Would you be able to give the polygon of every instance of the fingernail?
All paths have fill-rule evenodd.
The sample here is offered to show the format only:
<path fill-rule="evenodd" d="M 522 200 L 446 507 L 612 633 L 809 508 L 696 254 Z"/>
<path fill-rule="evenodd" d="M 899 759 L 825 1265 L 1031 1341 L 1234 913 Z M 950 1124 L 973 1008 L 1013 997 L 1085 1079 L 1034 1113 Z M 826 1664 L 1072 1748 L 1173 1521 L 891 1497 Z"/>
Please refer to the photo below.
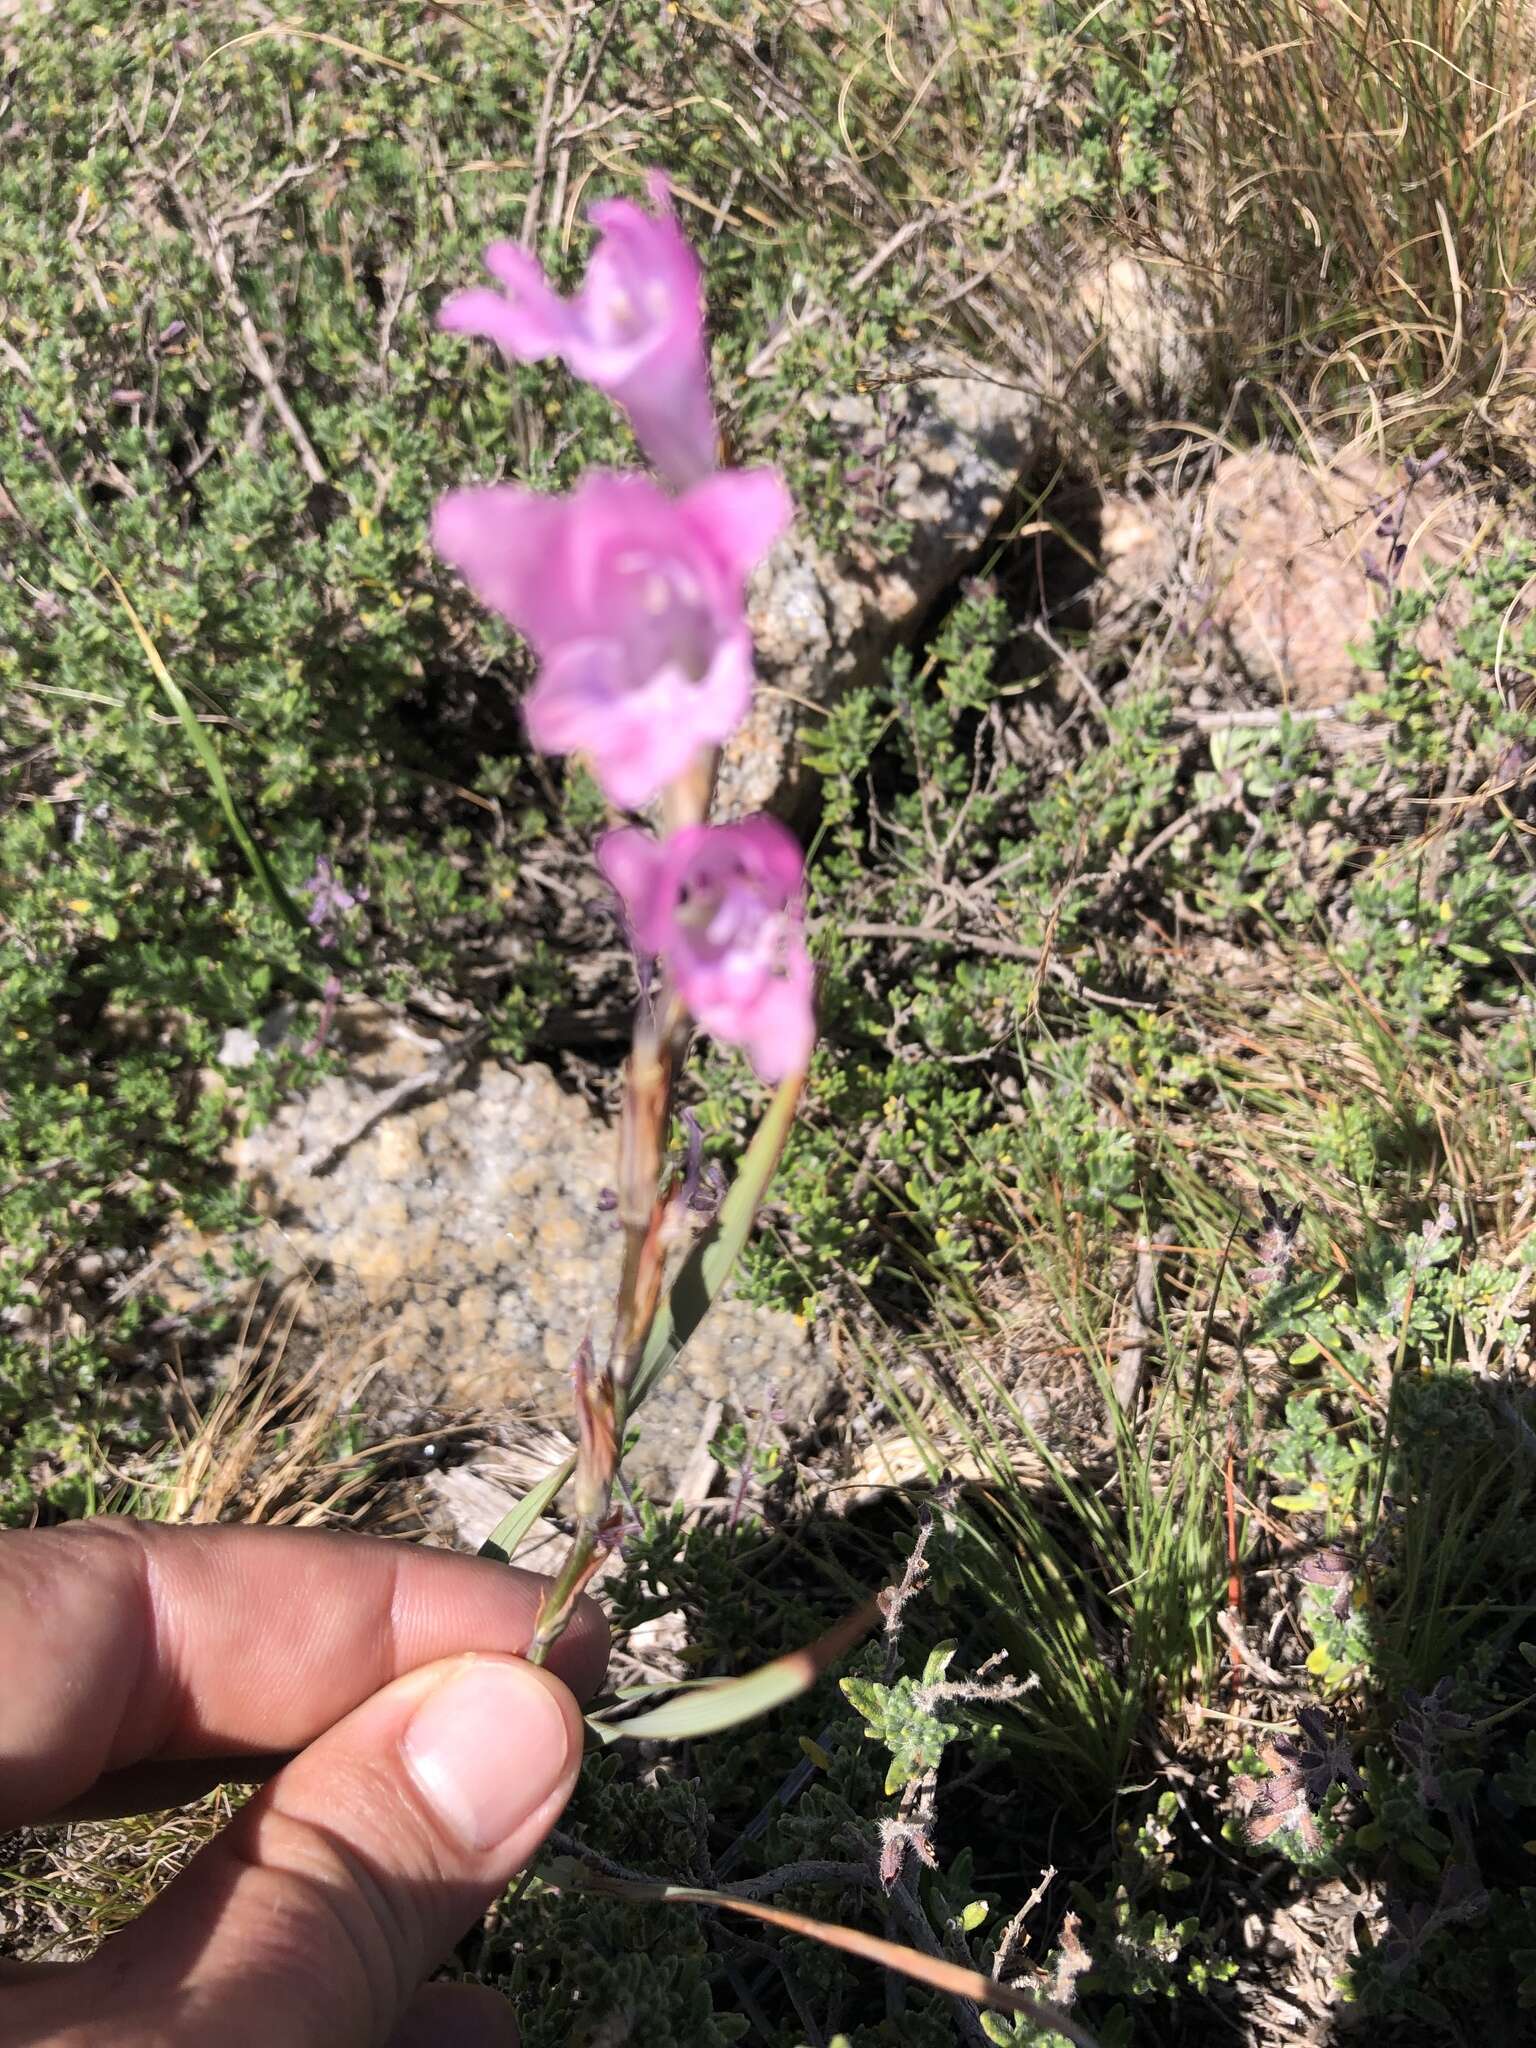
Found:
<path fill-rule="evenodd" d="M 543 1805 L 565 1776 L 569 1747 L 568 1727 L 557 1698 L 531 1667 L 512 1660 L 470 1659 L 429 1693 L 405 1728 L 401 1743 L 404 1760 L 423 1796 L 446 1830 L 471 1850 L 486 1852 L 506 1840 Z"/>

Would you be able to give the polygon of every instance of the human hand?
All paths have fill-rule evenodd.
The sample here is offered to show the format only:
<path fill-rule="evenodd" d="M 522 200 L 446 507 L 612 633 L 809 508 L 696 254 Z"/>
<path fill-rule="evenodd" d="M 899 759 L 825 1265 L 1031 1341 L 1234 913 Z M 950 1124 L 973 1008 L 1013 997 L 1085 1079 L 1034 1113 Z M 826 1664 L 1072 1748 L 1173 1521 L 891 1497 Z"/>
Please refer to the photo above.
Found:
<path fill-rule="evenodd" d="M 608 1637 L 599 1609 L 584 1601 L 545 1672 L 523 1662 L 544 1581 L 511 1567 L 366 1537 L 248 1528 L 173 1528 L 109 1519 L 0 1536 L 0 1833 L 16 1825 L 172 1806 L 221 1780 L 275 1776 L 137 1921 L 80 1965 L 0 1966 L 0 2048 L 408 2048 L 510 2048 L 518 2036 L 504 2002 L 492 1989 L 421 1982 L 544 1839 L 568 1798 L 582 1757 L 582 1723 L 569 1686 L 585 1697 L 602 1677 Z"/>

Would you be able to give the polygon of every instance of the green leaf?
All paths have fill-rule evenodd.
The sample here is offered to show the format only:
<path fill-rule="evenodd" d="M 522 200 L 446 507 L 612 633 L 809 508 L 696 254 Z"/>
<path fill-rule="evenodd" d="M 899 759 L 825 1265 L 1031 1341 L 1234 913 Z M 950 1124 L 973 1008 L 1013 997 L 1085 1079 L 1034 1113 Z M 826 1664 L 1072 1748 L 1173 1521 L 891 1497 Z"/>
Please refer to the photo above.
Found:
<path fill-rule="evenodd" d="M 1420 1843 L 1411 1839 L 1397 1843 L 1397 1854 L 1411 1867 L 1430 1877 L 1439 1877 L 1442 1868 L 1440 1860 Z"/>
<path fill-rule="evenodd" d="M 499 1522 L 480 1547 L 478 1555 L 509 1564 L 534 1524 L 553 1502 L 574 1473 L 575 1457 L 573 1453 L 560 1467 L 550 1473 Z"/>
<path fill-rule="evenodd" d="M 307 922 L 268 860 L 251 835 L 236 804 L 215 745 L 178 682 L 173 677 L 122 584 L 104 564 L 98 563 L 126 616 L 148 664 L 203 767 L 229 829 L 254 878 L 274 908 L 298 933 L 307 931 Z"/>
<path fill-rule="evenodd" d="M 658 1707 L 614 1723 L 599 1715 L 587 1716 L 587 1725 L 605 1744 L 624 1739 L 691 1738 L 719 1732 L 764 1715 L 805 1692 L 827 1668 L 873 1625 L 879 1610 L 872 1601 L 811 1644 L 780 1657 L 750 1673 L 683 1693 Z"/>
<path fill-rule="evenodd" d="M 1273 1505 L 1288 1513 L 1301 1513 L 1308 1514 L 1324 1512 L 1328 1505 L 1328 1493 L 1321 1481 L 1313 1481 L 1305 1491 L 1300 1493 L 1273 1496 Z"/>
<path fill-rule="evenodd" d="M 753 1221 L 780 1157 L 802 1093 L 804 1076 L 794 1076 L 781 1083 L 750 1144 L 712 1229 L 698 1242 L 683 1263 L 657 1313 L 632 1384 L 628 1406 L 631 1411 L 643 1401 L 692 1336 L 728 1278 L 752 1228 Z"/>

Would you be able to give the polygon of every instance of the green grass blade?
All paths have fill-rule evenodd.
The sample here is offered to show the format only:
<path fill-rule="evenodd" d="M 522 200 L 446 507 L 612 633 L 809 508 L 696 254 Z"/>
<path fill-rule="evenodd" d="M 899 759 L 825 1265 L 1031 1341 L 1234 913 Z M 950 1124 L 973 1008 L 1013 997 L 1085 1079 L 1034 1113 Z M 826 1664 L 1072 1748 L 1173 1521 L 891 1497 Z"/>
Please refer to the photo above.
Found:
<path fill-rule="evenodd" d="M 307 921 L 249 831 L 235 801 L 217 749 L 182 688 L 171 673 L 122 584 L 104 564 L 100 566 L 130 624 L 152 673 L 177 717 L 208 778 L 230 832 L 257 883 L 273 907 L 298 932 L 307 930 Z"/>
<path fill-rule="evenodd" d="M 692 1336 L 727 1279 L 745 1243 L 764 1194 L 779 1160 L 802 1093 L 804 1075 L 796 1075 L 781 1083 L 741 1163 L 737 1176 L 723 1202 L 713 1229 L 702 1238 L 682 1264 L 656 1316 L 630 1391 L 629 1406 L 631 1411 L 643 1401 Z"/>
<path fill-rule="evenodd" d="M 812 1643 L 738 1677 L 687 1691 L 655 1708 L 613 1723 L 600 1716 L 588 1717 L 587 1727 L 604 1743 L 630 1739 L 686 1739 L 715 1734 L 764 1715 L 804 1693 L 878 1619 L 878 1607 L 872 1601 Z"/>
<path fill-rule="evenodd" d="M 496 1526 L 480 1547 L 478 1555 L 509 1564 L 535 1522 L 552 1504 L 575 1470 L 574 1454 L 536 1485 Z"/>

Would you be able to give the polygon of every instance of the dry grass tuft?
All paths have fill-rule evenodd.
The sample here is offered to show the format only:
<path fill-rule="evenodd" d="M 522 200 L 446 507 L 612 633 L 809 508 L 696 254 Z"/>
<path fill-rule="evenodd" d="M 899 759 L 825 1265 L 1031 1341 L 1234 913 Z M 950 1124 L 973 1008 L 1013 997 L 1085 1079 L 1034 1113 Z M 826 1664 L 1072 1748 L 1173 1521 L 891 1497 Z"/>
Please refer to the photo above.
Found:
<path fill-rule="evenodd" d="M 1501 439 L 1520 432 L 1536 392 L 1536 299 L 1528 288 L 1536 249 L 1536 39 L 1524 0 L 1370 0 L 1362 7 L 1305 0 L 1193 0 L 1186 57 L 1188 69 L 1175 195 L 1196 270 L 1208 280 L 1233 366 L 1263 367 L 1305 396 L 1315 415 L 1352 435 L 1362 423 L 1390 440 Z"/>

